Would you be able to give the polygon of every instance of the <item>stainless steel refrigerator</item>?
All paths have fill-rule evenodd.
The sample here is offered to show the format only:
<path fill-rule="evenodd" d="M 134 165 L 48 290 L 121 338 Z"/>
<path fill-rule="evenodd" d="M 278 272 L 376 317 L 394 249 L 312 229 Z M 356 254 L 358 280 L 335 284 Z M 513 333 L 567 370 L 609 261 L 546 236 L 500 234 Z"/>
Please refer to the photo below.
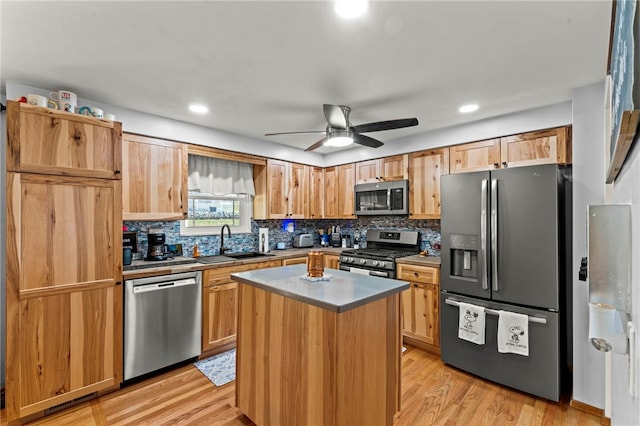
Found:
<path fill-rule="evenodd" d="M 489 380 L 557 402 L 570 384 L 568 368 L 571 358 L 571 281 L 570 277 L 571 247 L 571 189 L 570 168 L 552 164 L 449 175 L 441 177 L 442 214 L 441 219 L 442 248 L 440 312 L 441 326 L 441 358 L 446 363 Z M 497 345 L 498 314 L 500 310 L 528 315 L 529 356 L 498 352 Z M 486 307 L 485 343 L 480 345 L 458 338 L 459 320 L 458 302 L 463 302 Z"/>

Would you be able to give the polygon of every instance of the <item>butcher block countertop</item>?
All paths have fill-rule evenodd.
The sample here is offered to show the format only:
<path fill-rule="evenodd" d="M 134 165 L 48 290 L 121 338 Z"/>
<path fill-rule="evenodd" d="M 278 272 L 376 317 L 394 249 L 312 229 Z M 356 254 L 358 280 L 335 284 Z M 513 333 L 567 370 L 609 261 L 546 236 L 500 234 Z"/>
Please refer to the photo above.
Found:
<path fill-rule="evenodd" d="M 307 269 L 306 265 L 299 264 L 285 267 L 262 269 L 230 274 L 233 280 L 293 299 L 335 312 L 341 313 L 367 304 L 399 292 L 409 288 L 409 284 L 404 281 L 359 274 L 333 269 L 326 269 L 325 274 L 331 278 L 326 281 L 311 281 L 301 278 L 306 275 Z"/>
<path fill-rule="evenodd" d="M 403 257 L 396 259 L 396 263 L 401 264 L 409 264 L 413 265 L 435 267 L 440 268 L 441 262 L 440 257 L 434 256 L 430 256 L 414 255 L 412 256 Z"/>

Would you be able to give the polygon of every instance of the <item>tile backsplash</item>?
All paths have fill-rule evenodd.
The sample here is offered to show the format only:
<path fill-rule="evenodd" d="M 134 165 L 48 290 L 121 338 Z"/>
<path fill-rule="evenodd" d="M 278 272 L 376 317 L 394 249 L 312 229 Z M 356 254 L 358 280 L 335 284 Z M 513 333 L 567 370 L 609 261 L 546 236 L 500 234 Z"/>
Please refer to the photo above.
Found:
<path fill-rule="evenodd" d="M 369 216 L 351 220 L 326 219 L 318 220 L 252 220 L 251 225 L 252 233 L 236 234 L 232 233 L 231 238 L 225 237 L 225 246 L 234 252 L 258 250 L 258 228 L 269 228 L 269 244 L 272 251 L 278 242 L 284 242 L 286 248 L 291 248 L 294 235 L 305 233 L 312 233 L 316 247 L 320 245 L 319 229 L 327 230 L 334 226 L 340 226 L 341 233 L 350 235 L 353 242 L 358 235 L 363 243 L 368 229 L 383 229 L 416 230 L 421 233 L 421 250 L 427 250 L 430 255 L 440 256 L 440 220 L 411 220 L 403 216 Z M 180 221 L 150 222 L 143 222 L 123 222 L 126 227 L 138 233 L 138 251 L 144 256 L 148 248 L 147 237 L 150 229 L 157 230 L 166 234 L 166 243 L 171 244 L 182 243 L 184 255 L 190 257 L 193 253 L 193 248 L 196 243 L 202 256 L 219 254 L 220 234 L 203 236 L 180 236 Z M 293 226 L 293 232 L 290 231 Z"/>

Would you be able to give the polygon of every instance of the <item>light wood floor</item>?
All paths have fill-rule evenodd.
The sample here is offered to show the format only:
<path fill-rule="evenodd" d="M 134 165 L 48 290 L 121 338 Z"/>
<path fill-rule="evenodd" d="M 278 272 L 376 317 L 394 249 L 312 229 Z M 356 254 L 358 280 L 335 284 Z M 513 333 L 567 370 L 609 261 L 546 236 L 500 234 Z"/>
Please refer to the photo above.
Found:
<path fill-rule="evenodd" d="M 410 425 L 600 425 L 600 418 L 572 408 L 565 402 L 557 404 L 499 386 L 444 365 L 438 357 L 410 346 L 403 356 L 402 409 L 394 422 L 395 426 Z M 234 408 L 234 382 L 217 388 L 193 366 L 189 365 L 124 388 L 118 391 L 33 422 L 29 425 L 213 425 L 253 425 L 251 421 Z M 6 424 L 4 409 L 0 416 L 0 424 Z"/>

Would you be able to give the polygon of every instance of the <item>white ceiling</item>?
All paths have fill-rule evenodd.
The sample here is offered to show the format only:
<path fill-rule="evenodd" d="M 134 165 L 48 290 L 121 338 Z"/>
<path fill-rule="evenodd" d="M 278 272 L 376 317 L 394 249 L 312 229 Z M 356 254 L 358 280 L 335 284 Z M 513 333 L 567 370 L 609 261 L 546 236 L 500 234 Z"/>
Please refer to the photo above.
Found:
<path fill-rule="evenodd" d="M 599 81 L 606 75 L 612 1 L 373 1 L 367 16 L 355 21 L 340 20 L 329 1 L 102 1 L 4 1 L 0 4 L 2 45 L 1 72 L 3 93 L 6 80 L 51 90 L 66 89 L 76 92 L 79 97 L 305 149 L 322 135 L 304 135 L 264 137 L 265 132 L 324 130 L 326 123 L 322 110 L 322 103 L 351 105 L 351 123 L 355 124 L 416 116 L 421 124 L 415 127 L 367 134 L 388 144 L 398 137 L 571 100 L 572 89 Z M 190 102 L 201 102 L 209 106 L 209 113 L 201 117 L 187 111 Z M 462 115 L 457 107 L 471 102 L 480 104 L 478 112 Z M 335 150 L 324 146 L 316 152 L 327 153 Z"/>

